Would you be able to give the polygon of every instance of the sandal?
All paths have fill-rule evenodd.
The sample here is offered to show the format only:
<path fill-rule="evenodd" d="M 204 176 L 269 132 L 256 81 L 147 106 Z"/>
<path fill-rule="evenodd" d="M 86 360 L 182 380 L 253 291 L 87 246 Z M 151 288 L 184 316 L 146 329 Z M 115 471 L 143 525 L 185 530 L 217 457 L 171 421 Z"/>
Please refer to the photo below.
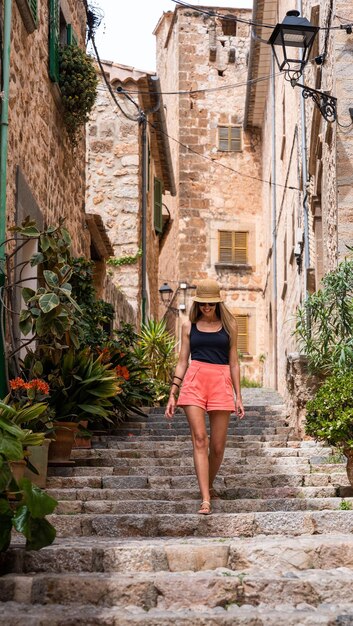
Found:
<path fill-rule="evenodd" d="M 203 515 L 210 515 L 212 511 L 211 510 L 211 505 L 209 501 L 205 500 L 203 500 L 199 509 L 198 514 Z"/>

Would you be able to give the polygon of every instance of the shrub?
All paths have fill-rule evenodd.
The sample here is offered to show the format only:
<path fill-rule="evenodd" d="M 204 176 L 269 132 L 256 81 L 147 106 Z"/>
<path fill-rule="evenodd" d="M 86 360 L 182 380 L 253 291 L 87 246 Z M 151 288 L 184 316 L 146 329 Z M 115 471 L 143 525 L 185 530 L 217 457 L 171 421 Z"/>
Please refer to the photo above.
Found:
<path fill-rule="evenodd" d="M 326 442 L 330 445 L 347 448 L 353 448 L 353 371 L 342 374 L 335 374 L 327 378 L 317 392 L 312 400 L 307 403 L 306 408 L 307 412 L 305 429 L 307 434 L 313 436 L 315 439 Z"/>

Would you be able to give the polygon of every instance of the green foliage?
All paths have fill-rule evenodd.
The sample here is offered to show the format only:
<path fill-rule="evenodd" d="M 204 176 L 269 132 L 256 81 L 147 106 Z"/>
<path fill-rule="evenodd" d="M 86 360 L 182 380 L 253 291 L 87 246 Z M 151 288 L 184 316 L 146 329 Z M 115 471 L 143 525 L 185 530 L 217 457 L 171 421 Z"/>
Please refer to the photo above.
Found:
<path fill-rule="evenodd" d="M 22 289 L 23 298 L 26 304 L 26 308 L 20 311 L 19 324 L 21 332 L 26 336 L 32 333 L 37 343 L 35 351 L 30 353 L 26 361 L 26 368 L 31 370 L 31 375 L 41 375 L 46 361 L 57 364 L 60 360 L 63 351 L 71 345 L 78 347 L 82 333 L 81 310 L 76 301 L 72 296 L 72 286 L 70 282 L 72 271 L 70 264 L 70 255 L 71 239 L 61 220 L 58 227 L 49 227 L 43 231 L 39 230 L 34 222 L 27 218 L 22 225 L 13 229 L 21 239 L 32 238 L 38 239 L 38 251 L 29 258 L 28 264 L 33 267 L 37 266 L 39 276 L 41 276 L 40 285 L 36 290 L 26 287 Z"/>
<path fill-rule="evenodd" d="M 337 268 L 325 276 L 322 281 L 322 289 L 311 295 L 302 306 L 298 308 L 295 334 L 299 341 L 300 346 L 308 357 L 308 365 L 311 372 L 322 376 L 326 376 L 335 373 L 349 371 L 353 366 L 353 260 L 345 260 L 339 264 Z"/>
<path fill-rule="evenodd" d="M 44 518 L 52 513 L 57 505 L 57 501 L 42 490 L 32 484 L 28 479 L 22 478 L 17 483 L 11 472 L 9 463 L 4 455 L 0 455 L 2 477 L 6 476 L 6 485 L 2 479 L 0 489 L 0 552 L 6 551 L 10 544 L 12 526 L 26 538 L 26 550 L 38 550 L 54 541 L 56 534 L 55 528 Z"/>
<path fill-rule="evenodd" d="M 137 262 L 142 255 L 142 251 L 140 248 L 137 253 L 134 255 L 119 257 L 118 258 L 112 257 L 107 260 L 107 264 L 113 266 L 117 266 L 117 267 L 125 265 L 129 265 L 137 263 Z"/>
<path fill-rule="evenodd" d="M 312 400 L 309 401 L 306 406 L 306 433 L 321 441 L 325 441 L 330 445 L 346 448 L 353 448 L 353 370 L 347 373 L 335 374 L 327 378 L 317 392 Z"/>
<path fill-rule="evenodd" d="M 349 501 L 345 501 L 347 500 L 343 499 L 340 504 L 338 508 L 341 510 L 352 510 L 352 503 Z"/>
<path fill-rule="evenodd" d="M 46 403 L 38 403 L 28 406 L 19 409 L 9 405 L 9 395 L 4 400 L 0 401 L 0 455 L 5 455 L 8 460 L 22 460 L 24 457 L 24 450 L 27 445 L 41 445 L 44 440 L 44 433 L 35 433 L 30 429 L 26 427 L 34 422 L 38 422 L 47 409 Z"/>
<path fill-rule="evenodd" d="M 261 383 L 254 381 L 250 379 L 245 376 L 244 375 L 241 379 L 241 387 L 244 388 L 257 388 L 262 387 Z"/>
<path fill-rule="evenodd" d="M 109 303 L 96 297 L 96 292 L 93 283 L 93 271 L 94 263 L 81 257 L 72 260 L 72 266 L 73 272 L 71 280 L 72 288 L 72 294 L 79 304 L 82 312 L 82 326 L 83 328 L 81 344 L 83 348 L 87 345 L 94 346 L 98 346 L 103 344 L 110 339 L 112 322 L 114 318 L 114 307 Z"/>
<path fill-rule="evenodd" d="M 174 337 L 167 331 L 165 320 L 158 321 L 151 319 L 142 327 L 139 337 L 138 345 L 135 351 L 136 355 L 147 368 L 152 378 L 166 383 L 170 381 L 177 360 L 175 352 L 176 343 Z"/>
<path fill-rule="evenodd" d="M 48 405 L 54 409 L 57 420 L 78 422 L 85 419 L 93 421 L 98 418 L 109 422 L 112 411 L 112 400 L 120 391 L 119 383 L 116 372 L 109 363 L 102 363 L 102 356 L 95 357 L 89 348 L 77 352 L 72 349 L 63 356 L 57 369 L 49 373 L 48 378 L 52 391 Z"/>
<path fill-rule="evenodd" d="M 130 413 L 145 414 L 139 407 L 149 405 L 153 402 L 154 393 L 152 384 L 147 375 L 147 367 L 143 365 L 135 354 L 135 350 L 138 340 L 138 335 L 130 324 L 123 323 L 118 331 L 115 331 L 114 339 L 105 343 L 101 352 L 103 360 L 111 363 L 111 367 L 115 368 L 118 378 L 121 391 L 113 400 L 113 408 L 115 421 L 120 421 L 128 417 Z"/>
<path fill-rule="evenodd" d="M 69 135 L 74 145 L 77 143 L 77 135 L 79 128 L 83 126 L 89 119 L 89 115 L 95 103 L 97 92 L 98 79 L 92 58 L 87 55 L 86 52 L 76 45 L 67 45 L 60 50 L 59 71 L 59 85 L 61 92 L 65 124 Z"/>

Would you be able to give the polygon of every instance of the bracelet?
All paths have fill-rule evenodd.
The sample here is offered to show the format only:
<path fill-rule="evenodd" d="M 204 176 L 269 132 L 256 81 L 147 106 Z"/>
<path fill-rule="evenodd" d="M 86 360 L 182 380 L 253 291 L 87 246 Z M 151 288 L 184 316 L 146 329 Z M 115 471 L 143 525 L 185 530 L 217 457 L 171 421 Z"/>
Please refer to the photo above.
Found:
<path fill-rule="evenodd" d="M 179 387 L 181 386 L 176 383 L 174 381 L 171 386 L 173 386 L 173 385 L 179 388 L 177 389 L 181 388 Z"/>
<path fill-rule="evenodd" d="M 177 378 L 178 380 L 182 381 L 183 379 L 175 375 L 174 374 L 173 378 Z"/>

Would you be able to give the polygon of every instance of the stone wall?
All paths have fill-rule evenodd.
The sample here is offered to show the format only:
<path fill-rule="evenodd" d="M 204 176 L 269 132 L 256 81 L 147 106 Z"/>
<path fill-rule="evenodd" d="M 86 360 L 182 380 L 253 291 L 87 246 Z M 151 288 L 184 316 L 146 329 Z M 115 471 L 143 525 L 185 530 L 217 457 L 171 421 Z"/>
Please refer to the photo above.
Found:
<path fill-rule="evenodd" d="M 247 55 L 249 43 L 249 26 L 238 23 L 236 36 L 224 35 L 220 22 L 194 11 L 180 7 L 172 14 L 166 14 L 157 27 L 157 70 L 164 91 L 180 91 L 186 94 L 166 96 L 168 132 L 180 141 L 177 155 L 174 147 L 178 184 L 176 223 L 170 237 L 170 242 L 161 253 L 161 266 L 167 274 L 169 257 L 172 245 L 177 252 L 172 256 L 178 268 L 177 280 L 191 284 L 206 276 L 217 279 L 221 284 L 226 302 L 233 313 L 248 315 L 251 355 L 245 367 L 248 377 L 261 379 L 259 358 L 264 349 L 263 263 L 264 259 L 263 224 L 261 210 L 260 158 L 262 150 L 258 131 L 243 132 L 241 152 L 226 152 L 218 151 L 218 126 L 223 125 L 242 125 L 243 121 L 247 72 Z M 223 266 L 219 264 L 218 235 L 219 230 L 248 231 L 249 243 L 248 267 Z M 227 13 L 250 19 L 251 11 L 227 9 Z M 186 311 L 190 307 L 192 292 L 187 290 Z M 223 90 L 217 88 L 240 83 L 239 87 Z M 189 90 L 202 90 L 189 95 Z M 172 65 L 171 54 L 175 59 Z"/>
<path fill-rule="evenodd" d="M 7 209 L 8 225 L 13 225 L 16 219 L 16 172 L 19 167 L 29 186 L 46 224 L 57 224 L 60 217 L 65 217 L 65 223 L 73 239 L 73 254 L 78 255 L 88 255 L 90 238 L 85 227 L 84 206 L 85 184 L 85 141 L 83 131 L 76 148 L 72 146 L 65 129 L 59 91 L 51 81 L 48 74 L 48 33 L 49 19 L 47 2 L 38 2 L 38 27 L 32 34 L 28 34 L 17 6 L 13 1 L 9 113 L 7 197 Z M 85 37 L 86 15 L 83 3 L 78 0 L 66 0 L 65 10 L 78 36 L 79 44 L 84 47 Z"/>

